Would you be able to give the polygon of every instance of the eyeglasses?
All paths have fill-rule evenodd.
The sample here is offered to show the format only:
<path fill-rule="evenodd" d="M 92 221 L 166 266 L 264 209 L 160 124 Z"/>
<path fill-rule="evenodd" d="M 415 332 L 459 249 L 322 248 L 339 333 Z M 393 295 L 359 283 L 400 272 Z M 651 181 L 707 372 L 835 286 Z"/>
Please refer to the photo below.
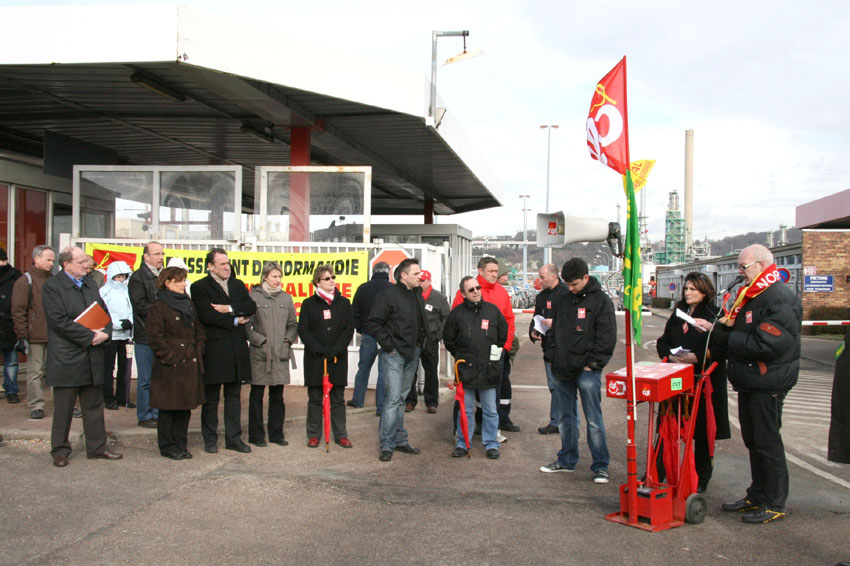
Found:
<path fill-rule="evenodd" d="M 335 276 L 333 275 L 329 275 L 331 276 L 328 276 L 321 278 L 322 281 L 335 280 Z"/>
<path fill-rule="evenodd" d="M 467 289 L 466 292 L 469 293 L 482 290 L 481 289 L 481 286 L 475 286 Z"/>
<path fill-rule="evenodd" d="M 737 266 L 739 270 L 744 271 L 756 263 L 758 263 L 758 261 L 754 261 L 746 265 L 742 265 L 738 264 L 738 266 Z"/>

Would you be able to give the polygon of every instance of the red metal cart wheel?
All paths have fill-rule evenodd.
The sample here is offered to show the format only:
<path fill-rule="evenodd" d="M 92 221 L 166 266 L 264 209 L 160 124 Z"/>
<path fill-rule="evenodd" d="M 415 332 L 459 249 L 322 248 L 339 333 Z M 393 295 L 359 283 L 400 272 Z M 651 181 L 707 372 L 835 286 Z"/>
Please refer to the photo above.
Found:
<path fill-rule="evenodd" d="M 707 513 L 707 504 L 705 499 L 701 494 L 693 493 L 686 500 L 685 521 L 690 524 L 699 524 L 703 522 Z"/>

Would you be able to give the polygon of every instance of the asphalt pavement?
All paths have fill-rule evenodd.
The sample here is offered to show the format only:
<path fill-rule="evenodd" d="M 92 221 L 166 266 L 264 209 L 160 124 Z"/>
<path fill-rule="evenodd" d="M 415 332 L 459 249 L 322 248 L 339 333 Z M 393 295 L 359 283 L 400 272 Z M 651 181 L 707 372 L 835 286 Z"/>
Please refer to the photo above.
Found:
<path fill-rule="evenodd" d="M 828 359 L 805 361 L 799 386 L 789 396 L 783 430 L 792 480 L 787 517 L 781 522 L 755 526 L 743 525 L 737 516 L 720 511 L 720 503 L 741 497 L 749 481 L 749 461 L 736 428 L 732 440 L 718 442 L 714 476 L 706 494 L 709 512 L 704 522 L 653 534 L 606 521 L 603 516 L 617 510 L 619 484 L 626 482 L 626 413 L 623 401 L 605 398 L 603 404 L 611 460 L 609 485 L 593 484 L 583 430 L 579 467 L 574 473 L 542 474 L 537 468 L 554 460 L 559 444 L 557 435 L 539 435 L 536 429 L 547 421 L 549 399 L 539 350 L 520 331 L 521 346 L 511 375 L 515 385 L 512 418 L 523 430 L 506 434 L 499 461 L 486 459 L 479 440 L 468 459 L 452 459 L 451 393 L 445 390 L 437 414 L 427 414 L 422 406 L 405 416 L 411 443 L 423 451 L 418 455 L 395 454 L 391 463 L 378 462 L 377 420 L 372 406 L 348 412 L 348 431 L 355 448 L 307 449 L 304 428 L 307 395 L 302 387 L 286 387 L 288 447 L 272 445 L 244 454 L 223 450 L 214 455 L 203 453 L 196 410 L 190 426 L 190 449 L 195 458 L 176 462 L 158 456 L 155 431 L 137 427 L 133 410 L 106 411 L 107 426 L 116 437 L 114 449 L 125 454 L 122 461 L 86 460 L 79 438 L 81 422 L 74 420 L 74 454 L 68 468 L 53 468 L 49 455 L 49 420 L 28 421 L 26 407 L 0 401 L 0 432 L 8 439 L 0 451 L 0 466 L 8 478 L 0 500 L 3 536 L 0 540 L 0 564 L 316 564 L 618 564 L 655 563 L 692 565 L 696 563 L 827 565 L 850 558 L 850 467 L 826 462 L 825 414 L 828 418 L 831 369 Z M 663 328 L 664 318 L 645 314 L 644 347 L 636 349 L 636 360 L 656 360 L 653 342 Z M 621 340 L 607 371 L 625 366 L 622 321 L 619 317 Z M 646 411 L 638 413 L 638 432 L 646 427 Z M 530 315 L 519 315 L 518 328 L 526 329 Z M 638 435 L 638 455 L 645 451 L 646 439 Z M 734 415 L 734 393 L 730 391 L 730 412 Z"/>

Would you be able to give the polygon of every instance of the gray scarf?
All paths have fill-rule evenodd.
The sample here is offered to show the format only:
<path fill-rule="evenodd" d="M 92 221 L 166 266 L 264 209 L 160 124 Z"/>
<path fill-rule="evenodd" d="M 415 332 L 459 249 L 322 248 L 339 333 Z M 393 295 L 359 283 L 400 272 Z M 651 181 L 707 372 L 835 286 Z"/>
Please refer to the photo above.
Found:
<path fill-rule="evenodd" d="M 210 272 L 210 275 L 213 279 L 215 281 L 219 284 L 224 291 L 224 292 L 229 298 L 228 283 L 226 280 L 222 279 L 214 274 L 215 273 Z"/>

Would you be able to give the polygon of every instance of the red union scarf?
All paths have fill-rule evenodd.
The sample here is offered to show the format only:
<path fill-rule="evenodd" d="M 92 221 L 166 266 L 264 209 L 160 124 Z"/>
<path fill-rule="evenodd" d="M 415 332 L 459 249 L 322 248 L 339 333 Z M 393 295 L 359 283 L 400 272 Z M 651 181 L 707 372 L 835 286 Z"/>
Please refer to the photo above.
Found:
<path fill-rule="evenodd" d="M 629 163 L 628 152 L 628 121 L 626 87 L 626 56 L 606 75 L 597 84 L 592 100 L 586 125 L 587 131 L 587 145 L 592 158 L 597 160 L 625 176 Z"/>
<path fill-rule="evenodd" d="M 742 309 L 747 302 L 760 294 L 773 284 L 782 281 L 775 264 L 771 264 L 756 277 L 750 285 L 740 288 L 735 301 L 726 320 L 725 324 L 730 327 L 734 325 L 735 320 Z"/>
<path fill-rule="evenodd" d="M 326 301 L 328 305 L 331 305 L 335 296 L 336 288 L 330 293 L 327 293 L 320 289 L 321 288 L 316 287 L 315 290 L 316 294 L 325 301 Z"/>

